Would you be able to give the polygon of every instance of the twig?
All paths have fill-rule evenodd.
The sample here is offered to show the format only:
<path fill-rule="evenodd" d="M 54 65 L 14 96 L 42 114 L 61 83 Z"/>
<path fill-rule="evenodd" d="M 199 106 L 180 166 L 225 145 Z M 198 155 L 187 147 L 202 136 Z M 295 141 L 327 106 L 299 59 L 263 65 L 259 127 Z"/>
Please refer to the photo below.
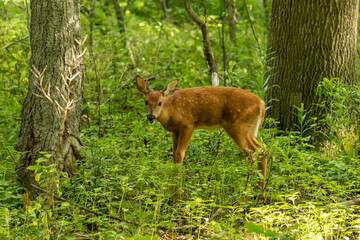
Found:
<path fill-rule="evenodd" d="M 146 82 L 152 80 L 156 78 L 156 76 L 152 76 L 148 78 L 147 78 L 142 79 Z"/>
<path fill-rule="evenodd" d="M 256 34 L 255 30 L 253 26 L 252 20 L 251 19 L 249 10 L 247 6 L 246 0 L 243 0 L 247 13 L 248 18 L 251 26 L 252 32 L 257 43 L 259 43 L 259 41 Z"/>
<path fill-rule="evenodd" d="M 201 227 L 202 228 L 206 227 L 209 223 L 213 221 L 217 215 L 221 214 L 220 213 L 223 209 L 223 207 L 219 207 L 215 213 L 210 217 L 208 221 L 204 223 Z"/>
<path fill-rule="evenodd" d="M 30 46 L 25 44 L 19 43 L 17 43 L 17 45 L 28 48 L 30 48 Z M 8 48 L 7 50 L 9 51 Z"/>
<path fill-rule="evenodd" d="M 26 36 L 15 41 L 1 48 L 0 49 L 1 50 L 5 49 L 15 44 L 16 44 L 21 41 L 28 38 L 29 37 L 31 36 L 29 35 Z"/>
<path fill-rule="evenodd" d="M 70 200 L 68 200 L 64 198 L 57 196 L 54 195 L 53 197 L 58 200 L 61 201 L 70 203 L 70 204 L 75 206 L 81 209 L 91 213 L 97 216 L 105 216 L 110 218 L 116 220 L 124 222 L 124 220 L 117 217 L 106 214 L 99 212 L 95 211 L 80 205 Z M 43 189 L 33 184 L 31 184 L 32 187 L 41 192 L 45 194 L 50 194 L 50 193 Z"/>

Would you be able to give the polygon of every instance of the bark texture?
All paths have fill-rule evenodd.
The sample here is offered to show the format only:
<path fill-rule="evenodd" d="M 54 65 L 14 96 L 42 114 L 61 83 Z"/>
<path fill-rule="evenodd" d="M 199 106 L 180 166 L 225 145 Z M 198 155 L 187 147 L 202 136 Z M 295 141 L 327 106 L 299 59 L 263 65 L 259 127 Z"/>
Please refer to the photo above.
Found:
<path fill-rule="evenodd" d="M 113 3 L 115 11 L 118 24 L 118 28 L 119 26 L 120 33 L 124 33 L 125 31 L 124 18 L 123 16 L 121 7 L 118 0 L 113 0 Z"/>
<path fill-rule="evenodd" d="M 16 167 L 18 179 L 30 192 L 32 198 L 37 195 L 37 191 L 31 185 L 36 185 L 35 172 L 27 170 L 28 166 L 33 165 L 42 154 L 39 152 L 45 152 L 52 155 L 50 162 L 56 162 L 60 171 L 66 171 L 71 175 L 74 168 L 74 159 L 78 157 L 81 143 L 79 136 L 81 111 L 83 75 L 82 70 L 81 51 L 80 18 L 80 0 L 65 1 L 61 0 L 31 0 L 31 21 L 30 30 L 31 52 L 30 66 L 34 70 L 29 72 L 29 81 L 28 92 L 23 105 L 19 135 L 14 148 L 23 153 Z M 43 88 L 50 98 L 45 97 L 39 86 L 40 79 Z M 73 103 L 71 109 L 62 111 L 71 100 Z M 68 78 L 65 82 L 66 77 L 74 77 L 70 85 Z"/>
<path fill-rule="evenodd" d="M 214 86 L 219 86 L 218 66 L 217 65 L 211 46 L 211 44 L 205 20 L 199 17 L 193 10 L 188 0 L 183 0 L 184 5 L 186 10 L 188 14 L 195 23 L 201 28 L 203 39 L 203 48 L 206 61 L 209 68 L 210 75 L 212 84 Z"/>
<path fill-rule="evenodd" d="M 235 0 L 226 0 L 227 2 L 228 9 L 228 13 L 227 20 L 228 18 L 229 32 L 230 40 L 235 46 L 236 44 L 236 25 L 237 19 L 236 21 L 236 16 L 235 12 L 236 8 L 235 4 Z"/>
<path fill-rule="evenodd" d="M 359 4 L 358 0 L 337 1 L 339 0 L 319 1 L 295 0 L 273 0 L 272 8 L 268 47 L 268 53 L 272 53 L 267 64 L 271 69 L 268 75 L 268 82 L 266 83 L 269 88 L 266 95 L 266 99 L 270 108 L 267 112 L 272 117 L 280 120 L 280 124 L 283 129 L 294 129 L 296 118 L 293 106 L 299 106 L 302 102 L 307 110 L 312 109 L 312 116 L 322 117 L 321 111 L 312 104 L 320 102 L 315 92 L 318 83 L 324 78 L 338 78 L 343 82 L 350 84 L 357 84 L 356 57 L 357 25 Z M 272 101 L 276 98 L 280 101 Z"/>

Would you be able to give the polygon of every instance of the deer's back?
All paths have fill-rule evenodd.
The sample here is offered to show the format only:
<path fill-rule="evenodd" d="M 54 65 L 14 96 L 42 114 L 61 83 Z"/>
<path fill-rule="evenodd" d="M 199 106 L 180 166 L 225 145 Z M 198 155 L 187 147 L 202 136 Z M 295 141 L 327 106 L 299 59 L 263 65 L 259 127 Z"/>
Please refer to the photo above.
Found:
<path fill-rule="evenodd" d="M 231 87 L 210 87 L 199 87 L 183 89 L 177 91 L 169 98 L 169 102 L 173 105 L 173 113 L 172 113 L 174 120 L 179 119 L 182 121 L 186 120 L 195 124 L 195 127 L 206 128 L 212 128 L 220 126 L 225 122 L 248 121 L 252 121 L 252 118 L 257 117 L 263 104 L 261 99 L 253 93 L 242 89 Z"/>

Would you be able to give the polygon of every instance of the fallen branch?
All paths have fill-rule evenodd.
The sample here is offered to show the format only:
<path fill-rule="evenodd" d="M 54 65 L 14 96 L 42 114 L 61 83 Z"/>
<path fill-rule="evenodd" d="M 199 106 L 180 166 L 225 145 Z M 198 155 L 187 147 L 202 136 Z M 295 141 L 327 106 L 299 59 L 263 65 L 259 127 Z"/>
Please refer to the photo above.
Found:
<path fill-rule="evenodd" d="M 355 205 L 360 205 L 360 198 L 356 198 L 345 202 L 340 203 L 336 206 L 347 206 L 349 207 Z"/>

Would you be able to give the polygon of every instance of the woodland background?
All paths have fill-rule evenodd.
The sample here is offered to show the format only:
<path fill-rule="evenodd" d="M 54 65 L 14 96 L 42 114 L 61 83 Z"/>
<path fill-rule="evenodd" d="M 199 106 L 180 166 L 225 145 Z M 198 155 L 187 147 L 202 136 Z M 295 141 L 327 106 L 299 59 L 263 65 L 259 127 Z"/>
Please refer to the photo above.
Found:
<path fill-rule="evenodd" d="M 45 152 L 32 168 L 37 174 L 35 178 L 45 192 L 31 201 L 22 185 L 18 182 L 15 168 L 22 153 L 13 150 L 19 132 L 21 111 L 28 87 L 30 52 L 29 30 L 30 8 L 28 1 L 0 1 L 0 159 L 0 238 L 5 239 L 273 239 L 360 239 L 359 205 L 340 204 L 360 196 L 360 152 L 359 134 L 360 90 L 358 86 L 350 86 L 333 79 L 323 79 L 318 92 L 327 97 L 327 103 L 322 105 L 329 112 L 325 119 L 308 118 L 309 113 L 301 104 L 292 111 L 297 120 L 294 129 L 285 131 L 277 127 L 278 121 L 267 116 L 259 138 L 269 155 L 267 194 L 265 201 L 257 201 L 256 178 L 249 178 L 244 155 L 222 130 L 205 131 L 195 130 L 187 152 L 181 177 L 173 175 L 176 166 L 172 163 L 170 134 L 158 124 L 149 124 L 146 118 L 143 97 L 137 91 L 133 81 L 136 74 L 150 79 L 150 87 L 160 89 L 173 79 L 179 79 L 180 88 L 210 85 L 208 67 L 204 58 L 201 30 L 188 16 L 181 1 L 134 0 L 126 1 L 82 1 L 80 20 L 85 52 L 81 131 L 84 158 L 76 160 L 76 170 L 71 178 L 66 173 L 56 174 L 57 166 L 53 164 L 42 164 L 52 157 Z M 227 84 L 247 89 L 264 99 L 267 89 L 263 87 L 267 79 L 267 40 L 270 17 L 271 1 L 248 0 L 235 2 L 236 28 L 235 42 L 230 38 L 228 5 L 222 1 L 191 1 L 194 11 L 203 17 L 205 12 L 213 51 L 219 67 L 220 83 L 226 78 Z M 119 3 L 123 19 L 118 17 L 113 2 Z M 48 194 L 55 189 L 48 182 L 56 183 L 55 195 Z M 174 200 L 175 190 L 182 194 Z M 327 128 L 320 127 L 325 121 Z"/>

